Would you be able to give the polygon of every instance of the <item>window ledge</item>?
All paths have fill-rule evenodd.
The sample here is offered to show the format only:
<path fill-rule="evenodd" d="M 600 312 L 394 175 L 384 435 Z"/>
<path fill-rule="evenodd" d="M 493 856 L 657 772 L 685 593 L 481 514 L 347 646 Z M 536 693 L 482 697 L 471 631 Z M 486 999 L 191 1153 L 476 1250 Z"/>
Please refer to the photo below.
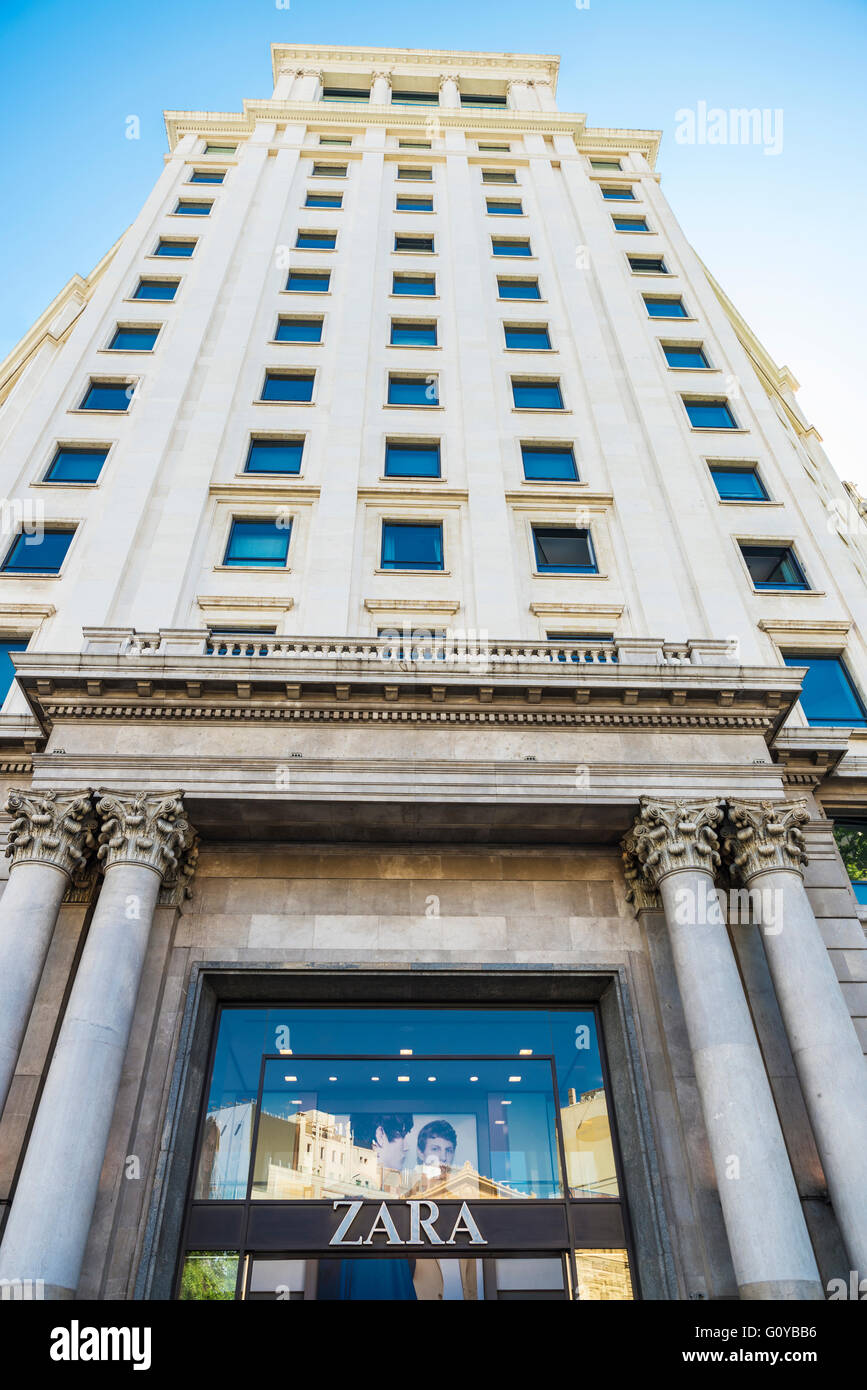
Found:
<path fill-rule="evenodd" d="M 429 257 L 438 255 L 437 251 L 432 251 L 409 249 L 402 249 L 398 250 L 393 248 L 390 254 L 396 256 L 420 256 Z"/>
<path fill-rule="evenodd" d="M 604 573 L 579 571 L 560 572 L 542 571 L 534 570 L 530 572 L 532 577 L 542 579 L 570 580 L 579 579 L 588 579 L 599 580 L 608 579 L 608 575 Z"/>
<path fill-rule="evenodd" d="M 730 428 L 723 426 L 710 426 L 700 427 L 688 425 L 690 432 L 706 434 L 709 433 L 722 433 L 727 436 L 740 434 L 741 435 L 749 434 L 750 430 L 742 427 Z"/>
<path fill-rule="evenodd" d="M 332 293 L 331 290 L 324 291 L 312 290 L 292 290 L 284 288 L 278 292 L 282 294 L 303 295 L 307 295 L 316 296 L 320 298 L 329 296 Z"/>
<path fill-rule="evenodd" d="M 559 350 L 554 348 L 514 348 L 506 347 L 502 350 L 509 353 L 528 354 L 535 354 L 558 355 Z"/>
<path fill-rule="evenodd" d="M 497 302 L 515 304 L 515 303 L 540 304 L 550 302 L 545 298 L 540 298 L 526 299 L 522 297 L 517 298 L 513 298 L 506 296 L 497 296 Z"/>
<path fill-rule="evenodd" d="M 282 401 L 254 399 L 252 404 L 256 405 L 289 407 L 300 407 L 309 408 L 317 404 L 316 400 L 306 401 Z"/>
<path fill-rule="evenodd" d="M 661 322 L 668 322 L 689 323 L 698 322 L 698 319 L 694 316 L 668 315 L 654 315 L 648 314 L 647 319 L 648 323 Z"/>
<path fill-rule="evenodd" d="M 310 347 L 320 347 L 324 345 L 324 340 L 320 338 L 319 340 L 296 339 L 275 339 L 266 340 L 266 346 L 303 348 Z"/>
<path fill-rule="evenodd" d="M 513 406 L 510 413 L 531 414 L 545 414 L 557 416 L 571 415 L 574 411 L 564 408 L 532 407 L 517 407 Z"/>
<path fill-rule="evenodd" d="M 744 499 L 722 498 L 717 497 L 718 504 L 722 506 L 759 506 L 765 508 L 783 508 L 785 504 L 783 502 L 772 499 L 762 499 L 756 498 Z"/>
<path fill-rule="evenodd" d="M 526 256 L 520 253 L 509 253 L 505 252 L 497 253 L 492 252 L 488 259 L 499 263 L 505 260 L 510 259 L 521 262 L 522 264 L 527 263 L 537 262 L 539 258 L 534 255 Z"/>
<path fill-rule="evenodd" d="M 395 300 L 420 299 L 430 302 L 434 302 L 440 299 L 439 294 L 430 295 L 418 294 L 420 295 L 404 294 L 399 294 L 391 292 L 388 297 Z"/>
<path fill-rule="evenodd" d="M 224 572 L 231 573 L 236 572 L 261 573 L 265 573 L 269 574 L 278 573 L 284 574 L 292 572 L 291 567 L 279 565 L 269 566 L 245 565 L 232 565 L 218 564 L 213 566 L 214 572 Z"/>
<path fill-rule="evenodd" d="M 179 284 L 176 289 L 176 296 L 172 299 L 148 299 L 133 297 L 126 297 L 120 300 L 119 303 L 124 303 L 140 305 L 170 305 L 177 302 L 177 293 L 181 289 Z M 105 351 L 108 349 L 100 349 L 100 351 Z"/>
<path fill-rule="evenodd" d="M 105 416 L 115 418 L 123 418 L 128 416 L 130 412 L 129 407 L 125 410 L 97 409 L 92 409 L 72 408 L 65 413 L 69 415 L 89 417 L 96 416 Z"/>
<path fill-rule="evenodd" d="M 395 410 L 412 410 L 435 411 L 444 409 L 443 403 L 426 405 L 389 403 L 387 402 L 382 405 L 382 409 Z"/>
<path fill-rule="evenodd" d="M 55 579 L 61 577 L 62 571 L 50 572 L 52 571 L 20 573 L 22 572 L 2 570 L 0 573 L 0 579 L 30 580 L 37 579 L 41 580 L 48 579 Z"/>
<path fill-rule="evenodd" d="M 383 474 L 378 477 L 378 482 L 397 483 L 403 485 L 416 483 L 426 485 L 432 483 L 443 483 L 448 480 L 442 475 L 437 476 L 429 475 L 389 475 Z"/>
<path fill-rule="evenodd" d="M 694 372 L 700 372 L 704 375 L 721 373 L 722 369 L 718 367 L 675 367 L 666 363 L 667 370 L 671 372 L 687 373 Z"/>
<path fill-rule="evenodd" d="M 624 229 L 614 228 L 615 234 L 620 235 L 660 235 L 655 229 Z"/>
<path fill-rule="evenodd" d="M 104 347 L 96 350 L 98 354 L 109 354 L 113 356 L 121 356 L 127 354 L 133 354 L 137 356 L 154 355 L 156 348 L 143 349 L 117 348 Z"/>
<path fill-rule="evenodd" d="M 311 254 L 335 254 L 338 248 L 336 247 L 305 247 L 296 245 L 291 248 L 292 253 Z"/>
<path fill-rule="evenodd" d="M 759 597 L 763 597 L 769 595 L 775 596 L 784 595 L 796 595 L 800 597 L 827 597 L 826 591 L 819 591 L 811 589 L 800 589 L 792 587 L 768 588 L 757 589 L 753 584 L 751 589 L 755 595 Z"/>
<path fill-rule="evenodd" d="M 195 250 L 192 255 L 187 256 L 183 255 L 179 256 L 174 256 L 164 253 L 160 254 L 154 253 L 149 253 L 142 258 L 148 260 L 152 260 L 158 262 L 164 262 L 173 260 L 191 262 L 195 257 Z"/>
<path fill-rule="evenodd" d="M 421 351 L 442 350 L 442 344 L 411 344 L 385 343 L 386 348 L 394 348 L 413 351 Z"/>
<path fill-rule="evenodd" d="M 374 573 L 378 575 L 405 575 L 415 577 L 423 576 L 440 578 L 451 576 L 451 571 L 445 569 L 441 570 L 419 569 L 414 568 L 408 569 L 387 568 L 385 569 L 378 567 L 374 569 Z"/>
<path fill-rule="evenodd" d="M 60 480 L 40 479 L 32 482 L 28 485 L 33 488 L 49 488 L 54 489 L 68 487 L 77 489 L 86 488 L 96 488 L 100 485 L 99 480 L 91 482 L 67 480 Z"/>

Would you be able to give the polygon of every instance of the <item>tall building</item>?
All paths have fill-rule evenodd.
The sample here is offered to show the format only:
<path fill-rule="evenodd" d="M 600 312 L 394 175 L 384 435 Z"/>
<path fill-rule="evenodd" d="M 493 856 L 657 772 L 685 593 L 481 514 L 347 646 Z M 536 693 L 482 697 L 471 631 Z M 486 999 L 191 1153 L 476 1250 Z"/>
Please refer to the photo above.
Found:
<path fill-rule="evenodd" d="M 169 155 L 139 215 L 87 279 L 73 278 L 0 370 L 4 519 L 0 603 L 11 684 L 1 716 L 10 873 L 0 908 L 0 1168 L 5 1292 L 38 1279 L 48 1298 L 824 1298 L 830 1280 L 866 1269 L 867 761 L 864 521 L 796 404 L 793 375 L 774 363 L 688 243 L 660 188 L 656 132 L 595 128 L 557 106 L 553 56 L 274 45 L 273 94 L 234 113 L 168 112 Z M 399 1177 L 427 1169 L 472 1175 L 434 1202 Z M 310 1175 L 340 1172 L 340 1200 L 310 1200 Z"/>

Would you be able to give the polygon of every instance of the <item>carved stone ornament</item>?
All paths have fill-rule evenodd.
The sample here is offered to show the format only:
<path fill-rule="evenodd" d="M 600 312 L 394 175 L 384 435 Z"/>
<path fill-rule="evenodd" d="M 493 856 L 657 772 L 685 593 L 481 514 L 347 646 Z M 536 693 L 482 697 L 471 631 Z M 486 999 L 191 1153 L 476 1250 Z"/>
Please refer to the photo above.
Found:
<path fill-rule="evenodd" d="M 104 791 L 99 794 L 96 809 L 100 822 L 98 857 L 106 869 L 118 863 L 139 864 L 156 870 L 165 882 L 188 884 L 193 872 L 197 855 L 196 834 L 185 816 L 181 790 L 165 795 L 143 792 L 117 793 Z"/>
<path fill-rule="evenodd" d="M 371 85 L 376 81 L 381 79 L 386 82 L 389 87 L 392 85 L 392 72 L 389 70 L 381 70 L 379 71 L 373 71 L 371 78 Z"/>
<path fill-rule="evenodd" d="M 97 822 L 94 815 L 90 788 L 79 794 L 62 794 L 52 791 L 38 793 L 14 788 L 9 791 L 5 806 L 6 812 L 14 817 L 9 830 L 5 854 L 12 859 L 13 866 L 25 862 L 42 862 L 50 864 L 66 873 L 71 878 L 86 875 L 89 852 L 95 847 Z"/>
<path fill-rule="evenodd" d="M 446 83 L 450 82 L 455 84 L 456 87 L 459 86 L 459 79 L 456 74 L 444 73 L 439 76 L 438 82 L 439 90 L 442 91 Z"/>
<path fill-rule="evenodd" d="M 804 837 L 799 827 L 810 821 L 805 799 L 792 801 L 759 801 L 729 800 L 724 847 L 734 875 L 746 883 L 757 872 L 776 869 L 793 870 L 801 874 L 808 861 Z"/>
<path fill-rule="evenodd" d="M 635 883 L 651 893 L 667 873 L 681 869 L 699 869 L 715 875 L 721 862 L 716 828 L 723 819 L 723 802 L 715 799 L 701 802 L 680 800 L 664 801 L 643 797 L 639 814 L 630 833 L 624 842 L 624 854 Z"/>
<path fill-rule="evenodd" d="M 636 851 L 636 842 L 634 832 L 629 832 L 622 841 L 624 872 L 627 887 L 625 897 L 632 905 L 636 914 L 645 909 L 652 910 L 661 910 L 661 900 L 651 880 L 645 877 L 642 866 Z"/>

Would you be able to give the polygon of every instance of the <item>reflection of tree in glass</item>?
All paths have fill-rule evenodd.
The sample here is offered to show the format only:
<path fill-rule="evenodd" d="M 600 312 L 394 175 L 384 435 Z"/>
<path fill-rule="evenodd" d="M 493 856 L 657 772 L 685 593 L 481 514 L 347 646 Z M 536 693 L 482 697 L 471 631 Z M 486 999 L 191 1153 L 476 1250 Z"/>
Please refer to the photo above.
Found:
<path fill-rule="evenodd" d="M 238 1263 L 238 1254 L 234 1252 L 191 1252 L 186 1256 L 179 1295 L 180 1300 L 234 1300 Z"/>
<path fill-rule="evenodd" d="M 834 828 L 834 836 L 844 862 L 849 878 L 854 881 L 867 881 L 867 834 L 862 826 L 838 823 Z"/>

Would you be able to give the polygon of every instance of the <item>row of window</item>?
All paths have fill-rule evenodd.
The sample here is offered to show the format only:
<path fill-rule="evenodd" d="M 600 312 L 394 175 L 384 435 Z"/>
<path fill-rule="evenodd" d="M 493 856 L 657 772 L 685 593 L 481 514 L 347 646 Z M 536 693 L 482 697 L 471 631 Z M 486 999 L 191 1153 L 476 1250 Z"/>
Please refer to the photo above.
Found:
<path fill-rule="evenodd" d="M 616 158 L 589 157 L 590 168 L 595 172 L 614 173 L 623 172 L 621 160 Z M 508 154 L 513 150 L 512 142 L 496 142 L 476 140 L 476 147 L 479 153 Z M 321 147 L 352 147 L 354 138 L 350 135 L 330 136 L 320 135 L 318 142 Z M 203 153 L 209 155 L 232 157 L 237 154 L 237 145 L 221 145 L 205 142 Z M 410 150 L 432 150 L 432 143 L 431 139 L 398 138 L 398 148 Z M 210 180 L 204 178 L 191 181 L 223 181 L 220 179 Z"/>

